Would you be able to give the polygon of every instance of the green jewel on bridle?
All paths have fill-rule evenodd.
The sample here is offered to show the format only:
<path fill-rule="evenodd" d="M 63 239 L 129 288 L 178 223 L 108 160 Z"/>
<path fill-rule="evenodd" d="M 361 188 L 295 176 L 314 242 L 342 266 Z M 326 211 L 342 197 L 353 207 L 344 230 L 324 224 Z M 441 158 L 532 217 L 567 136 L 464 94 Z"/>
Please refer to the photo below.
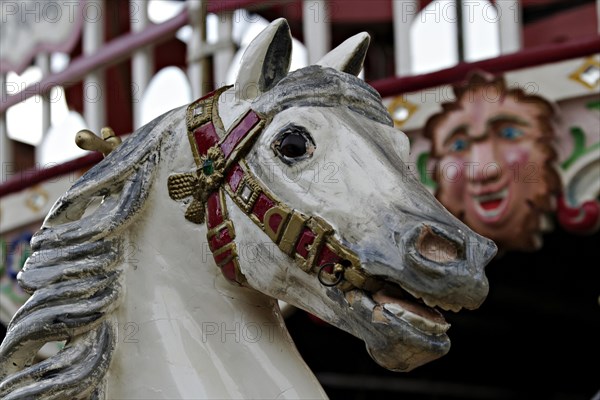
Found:
<path fill-rule="evenodd" d="M 206 155 L 200 155 L 200 168 L 198 168 L 196 172 L 197 182 L 197 193 L 194 194 L 194 198 L 199 200 L 206 201 L 210 193 L 218 189 L 222 185 L 224 177 L 225 159 L 221 149 L 217 146 L 213 146 L 208 150 Z"/>
<path fill-rule="evenodd" d="M 168 179 L 168 185 L 170 196 L 177 201 L 191 196 L 193 199 L 186 211 L 185 217 L 192 222 L 199 224 L 205 222 L 206 209 L 205 204 L 210 194 L 218 189 L 223 184 L 225 164 L 225 158 L 221 150 L 218 146 L 213 146 L 208 150 L 206 154 L 200 156 L 200 166 L 195 173 L 183 173 L 171 175 Z"/>
<path fill-rule="evenodd" d="M 240 117 L 226 133 L 219 116 L 217 101 L 221 93 L 229 87 L 224 87 L 188 105 L 186 122 L 188 137 L 196 166 L 193 172 L 171 174 L 168 179 L 169 196 L 175 200 L 192 199 L 184 214 L 186 219 L 197 224 L 206 223 L 208 245 L 216 263 L 226 278 L 241 285 L 247 281 L 240 269 L 238 252 L 235 241 L 235 229 L 227 209 L 226 196 L 279 247 L 282 252 L 295 260 L 299 268 L 307 273 L 315 274 L 320 283 L 326 286 L 336 286 L 342 290 L 349 290 L 356 287 L 371 291 L 378 289 L 381 285 L 380 281 L 363 270 L 358 255 L 334 237 L 334 228 L 320 217 L 307 215 L 286 205 L 255 176 L 246 163 L 244 157 L 267 122 L 251 109 Z"/>

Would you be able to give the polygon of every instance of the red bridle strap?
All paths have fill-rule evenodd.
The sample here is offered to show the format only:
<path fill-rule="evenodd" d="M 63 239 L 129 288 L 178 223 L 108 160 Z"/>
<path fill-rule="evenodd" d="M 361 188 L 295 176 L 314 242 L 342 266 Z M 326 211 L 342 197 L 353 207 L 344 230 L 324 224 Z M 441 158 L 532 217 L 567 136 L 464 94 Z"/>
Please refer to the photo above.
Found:
<path fill-rule="evenodd" d="M 333 237 L 334 229 L 320 217 L 306 215 L 287 206 L 263 185 L 250 170 L 243 157 L 249 150 L 257 136 L 264 128 L 265 123 L 252 109 L 241 117 L 225 135 L 217 110 L 217 100 L 226 87 L 209 94 L 191 104 L 187 111 L 187 124 L 188 136 L 196 163 L 201 189 L 208 189 L 208 196 L 204 194 L 208 244 L 215 260 L 226 278 L 243 285 L 246 280 L 240 269 L 239 258 L 235 242 L 235 230 L 227 211 L 225 193 L 229 195 L 236 205 L 286 254 L 297 261 L 300 268 L 308 273 L 316 270 L 334 280 L 334 266 L 343 266 L 344 287 L 372 288 L 376 283 L 362 270 L 358 256 Z M 192 191 L 181 189 L 181 194 L 170 194 L 175 200 Z M 175 178 L 187 174 L 176 174 Z"/>

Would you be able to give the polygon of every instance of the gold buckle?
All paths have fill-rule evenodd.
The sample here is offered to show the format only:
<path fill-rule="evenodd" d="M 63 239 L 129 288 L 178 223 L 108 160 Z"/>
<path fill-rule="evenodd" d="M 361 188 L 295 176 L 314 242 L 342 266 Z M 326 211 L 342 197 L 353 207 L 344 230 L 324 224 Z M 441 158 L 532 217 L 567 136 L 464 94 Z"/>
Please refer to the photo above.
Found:
<path fill-rule="evenodd" d="M 218 225 L 213 228 L 208 230 L 206 235 L 209 240 L 216 236 L 219 232 L 225 228 L 227 228 L 230 236 L 232 240 L 235 239 L 235 229 L 233 224 L 231 220 L 225 220 L 220 224 Z"/>
<path fill-rule="evenodd" d="M 317 261 L 316 259 L 322 246 L 325 242 L 328 236 L 330 236 L 334 231 L 332 226 L 323 219 L 317 216 L 309 218 L 305 225 L 315 234 L 315 239 L 308 249 L 308 254 L 306 259 L 297 253 L 296 254 L 299 260 L 301 260 L 299 264 L 301 269 L 308 272 L 314 267 Z"/>
<path fill-rule="evenodd" d="M 283 230 L 278 246 L 281 250 L 283 252 L 289 256 L 293 257 L 295 252 L 295 247 L 308 219 L 306 216 L 294 210 L 291 213 L 289 220 Z"/>
<path fill-rule="evenodd" d="M 274 243 L 279 244 L 279 239 L 285 228 L 287 228 L 286 223 L 287 225 L 291 212 L 291 210 L 281 204 L 277 204 L 265 212 L 263 219 L 263 229 Z M 278 215 L 281 219 L 276 231 L 272 229 L 272 228 L 269 222 L 273 216 Z"/>

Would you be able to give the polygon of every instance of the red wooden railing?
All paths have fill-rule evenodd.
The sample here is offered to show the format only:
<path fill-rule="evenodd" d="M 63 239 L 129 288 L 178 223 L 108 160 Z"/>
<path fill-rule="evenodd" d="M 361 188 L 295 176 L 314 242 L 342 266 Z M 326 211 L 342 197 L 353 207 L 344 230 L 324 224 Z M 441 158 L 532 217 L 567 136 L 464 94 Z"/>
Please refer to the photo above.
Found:
<path fill-rule="evenodd" d="M 455 83 L 464 79 L 470 71 L 478 69 L 497 74 L 518 69 L 586 56 L 600 52 L 600 36 L 587 39 L 529 49 L 491 59 L 476 62 L 460 64 L 454 67 L 422 75 L 398 78 L 389 78 L 370 83 L 384 97 L 422 90 L 442 85 Z M 55 85 L 63 85 L 67 82 L 74 82 L 95 68 L 104 67 L 121 59 L 137 48 L 162 40 L 164 35 L 173 33 L 187 22 L 187 13 L 185 12 L 162 24 L 154 26 L 140 33 L 126 35 L 110 43 L 101 51 L 85 60 L 75 60 L 64 74 L 55 74 L 47 79 Z M 100 154 L 91 154 L 69 162 L 46 169 L 23 171 L 0 185 L 0 197 L 23 190 L 33 185 L 78 169 L 86 168 L 101 160 Z M 2 104 L 0 111 L 25 99 L 19 94 L 8 97 L 8 105 Z M 214 4 L 226 4 L 227 8 L 235 2 L 237 8 L 260 2 L 240 0 Z M 40 93 L 30 91 L 23 95 L 29 97 Z M 44 88 L 44 80 L 39 87 Z M 109 58 L 108 53 L 117 59 Z"/>
<path fill-rule="evenodd" d="M 465 79 L 469 71 L 477 69 L 496 74 L 519 69 L 586 56 L 600 52 L 600 36 L 597 37 L 557 44 L 546 45 L 528 49 L 490 59 L 469 63 L 462 63 L 450 68 L 422 75 L 405 77 L 395 77 L 369 83 L 384 97 L 413 92 L 442 85 L 455 83 Z"/>
<path fill-rule="evenodd" d="M 98 52 L 88 56 L 81 56 L 73 60 L 66 69 L 58 73 L 51 74 L 36 83 L 29 86 L 19 93 L 8 96 L 0 104 L 0 113 L 6 112 L 7 109 L 33 96 L 48 93 L 55 86 L 69 87 L 83 79 L 86 75 L 95 70 L 111 66 L 131 57 L 132 52 L 148 45 L 156 45 L 174 36 L 178 29 L 188 24 L 188 14 L 187 9 L 175 17 L 161 24 L 152 25 L 141 32 L 125 34 L 103 46 Z M 265 2 L 258 0 L 223 0 L 217 1 L 213 0 L 208 3 L 207 12 L 214 13 L 235 10 L 241 8 L 251 8 Z"/>

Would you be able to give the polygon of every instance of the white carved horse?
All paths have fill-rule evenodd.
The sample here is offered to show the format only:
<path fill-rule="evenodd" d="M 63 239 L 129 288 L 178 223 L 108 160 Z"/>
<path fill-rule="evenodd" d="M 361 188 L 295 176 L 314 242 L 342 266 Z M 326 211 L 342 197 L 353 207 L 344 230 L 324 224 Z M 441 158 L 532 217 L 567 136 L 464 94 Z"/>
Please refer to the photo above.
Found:
<path fill-rule="evenodd" d="M 483 268 L 497 250 L 492 242 L 476 234 L 452 216 L 415 180 L 404 164 L 409 148 L 407 137 L 394 128 L 377 92 L 355 76 L 360 71 L 369 40 L 366 34 L 358 34 L 325 56 L 318 64 L 288 74 L 291 37 L 286 20 L 276 20 L 256 38 L 246 52 L 236 84 L 161 116 L 136 132 L 102 162 L 85 174 L 55 205 L 32 242 L 33 253 L 18 279 L 32 297 L 14 316 L 0 350 L 0 397 L 4 399 L 75 399 L 322 398 L 326 395 L 290 340 L 275 299 L 293 304 L 364 340 L 373 359 L 390 370 L 407 371 L 445 354 L 449 350 L 448 325 L 437 308 L 455 311 L 479 307 L 489 290 Z M 46 360 L 34 362 L 39 347 L 50 341 L 67 341 L 63 350 Z"/>

